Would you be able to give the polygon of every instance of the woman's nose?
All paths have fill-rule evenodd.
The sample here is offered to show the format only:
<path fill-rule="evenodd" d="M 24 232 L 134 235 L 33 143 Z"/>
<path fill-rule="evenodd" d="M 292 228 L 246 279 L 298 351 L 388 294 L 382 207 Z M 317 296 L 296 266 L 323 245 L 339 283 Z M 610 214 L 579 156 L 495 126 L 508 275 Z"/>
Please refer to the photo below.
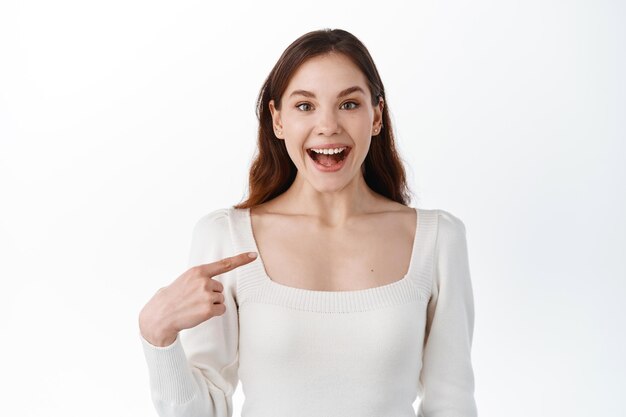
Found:
<path fill-rule="evenodd" d="M 317 133 L 321 135 L 332 135 L 340 132 L 340 124 L 335 110 L 331 108 L 327 108 L 326 110 L 322 110 L 318 113 L 319 117 L 317 123 Z"/>

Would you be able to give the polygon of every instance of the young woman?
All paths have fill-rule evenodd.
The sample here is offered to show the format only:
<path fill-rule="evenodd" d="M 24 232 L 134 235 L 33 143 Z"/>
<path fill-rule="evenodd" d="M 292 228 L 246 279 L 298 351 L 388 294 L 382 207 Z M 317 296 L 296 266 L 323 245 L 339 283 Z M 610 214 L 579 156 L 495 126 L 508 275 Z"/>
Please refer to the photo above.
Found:
<path fill-rule="evenodd" d="M 232 416 L 232 396 L 240 379 L 245 397 L 243 417 L 407 417 L 416 415 L 412 403 L 420 396 L 417 416 L 464 417 L 477 416 L 471 355 L 474 309 L 464 223 L 446 210 L 409 208 L 404 169 L 397 153 L 383 84 L 367 48 L 354 35 L 339 29 L 308 32 L 285 49 L 259 93 L 257 113 L 259 118 L 258 151 L 249 173 L 249 198 L 242 203 L 205 214 L 194 227 L 188 270 L 153 296 L 139 314 L 140 333 L 149 370 L 153 403 L 160 416 Z"/>

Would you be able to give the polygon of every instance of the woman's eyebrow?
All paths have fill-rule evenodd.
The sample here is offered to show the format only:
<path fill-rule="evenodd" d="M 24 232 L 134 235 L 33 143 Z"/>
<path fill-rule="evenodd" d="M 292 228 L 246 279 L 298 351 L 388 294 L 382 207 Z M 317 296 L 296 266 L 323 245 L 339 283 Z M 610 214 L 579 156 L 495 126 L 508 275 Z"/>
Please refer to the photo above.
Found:
<path fill-rule="evenodd" d="M 365 94 L 364 90 L 361 87 L 357 86 L 352 86 L 341 91 L 337 96 L 337 98 L 339 98 L 347 95 L 357 91 L 362 93 Z M 305 90 L 295 90 L 290 94 L 289 98 L 295 95 L 301 95 L 306 97 L 315 98 L 315 94 L 309 91 Z"/>

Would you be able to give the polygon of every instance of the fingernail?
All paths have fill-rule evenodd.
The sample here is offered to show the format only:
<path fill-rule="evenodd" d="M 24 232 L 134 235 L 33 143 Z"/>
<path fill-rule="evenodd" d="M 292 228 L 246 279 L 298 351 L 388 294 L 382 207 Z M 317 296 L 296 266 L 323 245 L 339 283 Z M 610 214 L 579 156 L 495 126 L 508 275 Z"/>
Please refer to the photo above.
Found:
<path fill-rule="evenodd" d="M 255 252 L 248 252 L 248 256 L 253 259 L 257 257 L 257 253 Z"/>

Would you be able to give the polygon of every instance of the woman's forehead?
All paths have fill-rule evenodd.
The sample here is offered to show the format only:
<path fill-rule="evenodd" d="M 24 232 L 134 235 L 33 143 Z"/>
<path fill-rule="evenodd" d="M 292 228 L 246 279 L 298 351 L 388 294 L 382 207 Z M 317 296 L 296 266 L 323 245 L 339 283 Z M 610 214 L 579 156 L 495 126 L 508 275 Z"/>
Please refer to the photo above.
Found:
<path fill-rule="evenodd" d="M 284 97 L 290 97 L 295 90 L 313 93 L 316 96 L 329 94 L 334 96 L 353 87 L 358 87 L 367 94 L 368 90 L 367 79 L 360 69 L 347 57 L 341 54 L 327 54 L 311 58 L 304 62 L 294 73 L 284 93 Z"/>

